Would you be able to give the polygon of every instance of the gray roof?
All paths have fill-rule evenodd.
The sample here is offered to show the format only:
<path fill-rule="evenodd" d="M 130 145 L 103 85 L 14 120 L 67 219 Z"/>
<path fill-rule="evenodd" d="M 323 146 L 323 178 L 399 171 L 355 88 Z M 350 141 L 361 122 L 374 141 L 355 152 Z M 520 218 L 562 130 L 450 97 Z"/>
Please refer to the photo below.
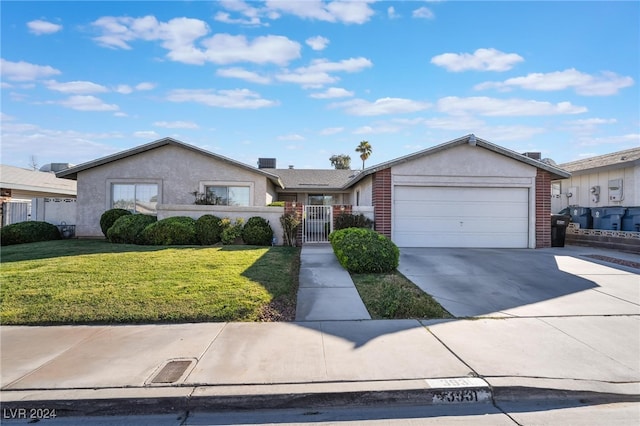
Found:
<path fill-rule="evenodd" d="M 262 175 L 270 179 L 277 185 L 282 187 L 282 183 L 277 175 L 265 171 L 231 159 L 183 142 L 168 137 L 111 155 L 78 165 L 56 173 L 57 177 L 68 179 L 77 179 L 77 173 L 86 170 L 96 167 L 157 148 L 169 145 L 181 147 L 230 164 Z"/>
<path fill-rule="evenodd" d="M 629 167 L 640 163 L 640 147 L 630 149 L 584 159 L 570 162 L 558 165 L 558 167 L 573 173 L 590 171 L 594 169 L 607 168 L 618 168 Z"/>
<path fill-rule="evenodd" d="M 558 167 L 542 161 L 535 160 L 524 155 L 479 138 L 472 134 L 432 147 L 386 162 L 367 168 L 351 181 L 349 185 L 357 182 L 366 176 L 385 169 L 429 155 L 449 149 L 453 147 L 468 144 L 482 147 L 494 152 L 511 158 L 549 172 L 553 179 L 570 177 L 570 173 Z"/>
<path fill-rule="evenodd" d="M 37 171 L 6 165 L 0 165 L 0 187 L 7 189 L 37 192 L 65 195 L 71 195 L 75 196 L 77 193 L 77 182 L 58 178 L 54 173 Z"/>
<path fill-rule="evenodd" d="M 358 171 L 337 169 L 265 169 L 280 177 L 285 190 L 302 190 L 306 192 L 312 190 L 335 191 L 344 189 L 358 173 Z"/>

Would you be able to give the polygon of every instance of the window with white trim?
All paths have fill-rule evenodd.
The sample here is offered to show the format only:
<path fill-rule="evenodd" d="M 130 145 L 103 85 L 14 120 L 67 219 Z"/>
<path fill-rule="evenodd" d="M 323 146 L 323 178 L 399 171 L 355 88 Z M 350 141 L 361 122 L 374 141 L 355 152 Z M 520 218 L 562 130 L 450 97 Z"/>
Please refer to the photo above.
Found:
<path fill-rule="evenodd" d="M 112 183 L 111 204 L 111 208 L 120 208 L 131 211 L 133 213 L 150 214 L 155 215 L 157 212 L 156 208 L 158 200 L 158 185 L 145 183 L 140 184 L 136 183 Z"/>

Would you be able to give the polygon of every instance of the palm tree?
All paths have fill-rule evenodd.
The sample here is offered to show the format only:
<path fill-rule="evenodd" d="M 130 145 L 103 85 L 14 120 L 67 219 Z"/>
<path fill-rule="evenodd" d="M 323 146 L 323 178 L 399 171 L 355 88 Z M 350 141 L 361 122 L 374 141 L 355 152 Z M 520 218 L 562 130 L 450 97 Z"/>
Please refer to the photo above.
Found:
<path fill-rule="evenodd" d="M 372 152 L 372 147 L 368 141 L 361 141 L 355 150 L 356 152 L 360 153 L 360 158 L 362 159 L 363 165 L 362 167 L 364 170 L 365 166 L 365 162 L 370 156 Z"/>

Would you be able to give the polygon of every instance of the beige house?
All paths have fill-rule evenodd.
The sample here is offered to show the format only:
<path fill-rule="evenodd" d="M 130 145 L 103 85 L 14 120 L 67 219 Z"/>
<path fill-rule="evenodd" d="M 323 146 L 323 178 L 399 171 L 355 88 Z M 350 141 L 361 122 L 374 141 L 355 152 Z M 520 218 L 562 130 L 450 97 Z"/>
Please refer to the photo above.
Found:
<path fill-rule="evenodd" d="M 281 207 L 264 207 L 274 201 L 287 201 L 287 208 L 303 205 L 302 215 L 306 222 L 315 221 L 314 227 L 304 228 L 317 233 L 319 220 L 327 221 L 324 229 L 331 231 L 334 215 L 340 211 L 363 212 L 374 219 L 376 231 L 388 236 L 400 246 L 451 247 L 507 247 L 530 248 L 550 246 L 550 182 L 571 176 L 566 171 L 467 134 L 467 136 L 360 171 L 257 168 L 212 153 L 170 138 L 166 138 L 129 150 L 70 168 L 59 173 L 57 177 L 78 180 L 78 213 L 76 233 L 81 237 L 100 237 L 99 218 L 106 209 L 121 207 L 140 213 L 157 213 L 159 218 L 174 215 L 187 215 L 195 218 L 209 212 L 237 217 L 267 215 L 276 235 L 281 235 L 277 218 L 286 210 Z M 196 205 L 196 196 L 214 200 L 215 205 Z M 303 241 L 312 241 L 303 235 Z"/>

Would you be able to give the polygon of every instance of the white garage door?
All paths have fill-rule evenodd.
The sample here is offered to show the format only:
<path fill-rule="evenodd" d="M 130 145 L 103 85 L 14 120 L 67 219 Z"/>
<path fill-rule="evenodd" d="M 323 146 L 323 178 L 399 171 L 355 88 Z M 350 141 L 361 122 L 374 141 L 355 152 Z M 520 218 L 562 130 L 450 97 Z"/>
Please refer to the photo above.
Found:
<path fill-rule="evenodd" d="M 475 247 L 498 248 L 528 248 L 528 232 L 529 200 L 527 188 L 491 188 L 394 186 L 393 239 L 399 247 Z"/>

